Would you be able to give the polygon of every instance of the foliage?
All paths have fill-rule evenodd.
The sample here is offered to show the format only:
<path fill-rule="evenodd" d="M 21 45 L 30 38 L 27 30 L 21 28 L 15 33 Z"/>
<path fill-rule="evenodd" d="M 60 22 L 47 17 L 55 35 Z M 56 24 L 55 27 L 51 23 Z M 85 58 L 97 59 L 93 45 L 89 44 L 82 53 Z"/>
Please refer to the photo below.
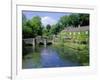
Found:
<path fill-rule="evenodd" d="M 60 35 L 62 37 L 59 39 L 63 40 L 65 37 L 65 41 L 69 40 L 68 39 L 69 37 L 71 42 L 72 41 L 76 43 L 80 43 L 84 44 L 88 43 L 89 37 L 89 31 L 86 32 L 88 33 L 84 32 L 70 32 L 62 31 L 57 35 Z M 70 33 L 71 33 L 71 34 L 70 35 Z"/>
<path fill-rule="evenodd" d="M 68 25 L 71 26 L 76 27 L 80 24 L 79 21 L 79 15 L 77 14 L 71 14 L 68 18 Z"/>
<path fill-rule="evenodd" d="M 42 24 L 41 24 L 41 18 L 38 16 L 33 17 L 31 20 L 28 20 L 26 21 L 25 16 L 23 16 L 23 23 L 22 24 L 23 25 L 23 36 L 24 38 L 33 37 L 33 38 L 39 35 L 42 35 Z M 25 21 L 26 21 L 26 22 Z M 24 24 L 25 23 L 25 24 Z"/>
<path fill-rule="evenodd" d="M 79 19 L 80 17 L 79 21 L 80 19 L 80 25 L 82 26 L 89 25 L 89 14 L 79 14 Z"/>
<path fill-rule="evenodd" d="M 58 43 L 52 46 L 56 49 L 57 53 L 61 56 L 59 57 L 65 60 L 69 60 L 75 62 L 79 62 L 82 66 L 86 66 L 89 65 L 89 50 L 87 45 L 77 44 L 73 43 L 69 43 L 67 42 L 62 45 L 61 43 Z"/>
<path fill-rule="evenodd" d="M 35 35 L 32 37 L 36 37 L 38 35 L 42 35 L 42 31 L 41 28 L 42 30 L 41 25 L 41 18 L 38 16 L 36 16 L 32 18 L 31 23 L 32 33 Z"/>
<path fill-rule="evenodd" d="M 47 24 L 46 28 L 48 31 L 48 33 L 51 28 L 51 25 L 49 24 Z"/>
<path fill-rule="evenodd" d="M 63 30 L 67 27 L 78 27 L 79 25 L 81 26 L 85 26 L 89 25 L 89 14 L 73 14 L 73 13 L 69 15 L 62 16 L 57 23 L 53 25 L 47 24 L 45 28 L 43 24 L 42 25 L 41 18 L 38 16 L 34 16 L 32 19 L 28 20 L 27 19 L 25 15 L 23 13 L 22 16 L 22 33 L 23 38 L 35 38 L 35 43 L 36 41 L 36 37 L 39 36 L 43 36 L 43 38 L 48 38 L 49 40 L 51 36 L 53 40 L 53 35 L 58 36 L 60 37 L 56 37 L 58 40 L 58 42 L 55 41 L 54 43 L 50 42 L 47 43 L 47 45 L 51 45 L 52 44 L 56 49 L 60 55 L 61 58 L 64 59 L 68 60 L 68 59 L 72 61 L 80 61 L 78 62 L 82 64 L 80 65 L 88 65 L 89 63 L 89 42 L 88 44 L 89 36 L 89 31 L 87 34 L 84 32 L 80 32 L 80 35 L 79 32 L 67 32 Z M 35 50 L 35 52 L 36 53 L 32 54 L 34 59 L 36 58 L 36 62 L 39 63 L 40 56 L 39 53 L 41 52 L 38 52 L 39 48 L 37 50 L 35 46 L 34 52 Z M 25 47 L 27 46 L 31 46 L 30 44 L 26 45 L 24 41 L 22 41 L 23 55 L 23 56 L 27 54 L 27 51 Z M 40 45 L 43 45 L 42 41 L 41 43 L 40 41 Z M 36 67 L 38 65 L 37 63 Z M 36 46 L 38 45 L 34 45 Z"/>
<path fill-rule="evenodd" d="M 26 25 L 26 21 L 27 21 L 26 17 L 23 13 L 22 15 L 22 26 L 25 26 Z"/>
<path fill-rule="evenodd" d="M 30 27 L 26 26 L 24 26 L 23 29 L 23 36 L 22 34 L 23 38 L 27 38 L 32 37 L 32 29 Z"/>
<path fill-rule="evenodd" d="M 62 16 L 59 21 L 60 24 L 63 28 L 68 26 L 69 18 L 69 16 L 65 15 L 66 16 Z"/>
<path fill-rule="evenodd" d="M 31 37 L 35 38 L 37 36 L 49 36 L 56 35 L 60 33 L 62 31 L 67 27 L 78 27 L 80 24 L 80 26 L 84 26 L 89 25 L 89 14 L 77 14 L 79 13 L 75 14 L 77 13 L 73 13 L 71 14 L 62 16 L 62 18 L 61 16 L 59 20 L 56 24 L 52 25 L 48 24 L 46 25 L 48 26 L 44 27 L 41 21 L 41 18 L 38 16 L 34 16 L 32 19 L 28 20 L 27 19 L 25 15 L 23 13 L 22 16 L 22 25 L 23 29 L 22 27 L 23 31 L 23 34 L 24 38 Z"/>

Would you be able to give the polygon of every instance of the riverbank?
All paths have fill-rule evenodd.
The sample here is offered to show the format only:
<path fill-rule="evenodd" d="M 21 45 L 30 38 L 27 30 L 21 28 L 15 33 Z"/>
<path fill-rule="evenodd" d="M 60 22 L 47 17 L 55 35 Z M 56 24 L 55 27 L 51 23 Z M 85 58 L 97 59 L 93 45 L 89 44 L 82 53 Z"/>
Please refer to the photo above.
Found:
<path fill-rule="evenodd" d="M 78 61 L 82 66 L 89 66 L 89 45 L 88 44 L 78 44 L 78 43 L 71 43 L 71 42 L 61 43 L 60 41 L 59 43 L 55 43 L 55 44 L 53 44 L 53 47 L 55 47 L 58 52 L 61 55 L 61 57 L 63 56 L 64 57 L 64 59 L 69 59 L 74 62 L 74 61 Z M 64 55 L 64 56 L 63 55 Z"/>

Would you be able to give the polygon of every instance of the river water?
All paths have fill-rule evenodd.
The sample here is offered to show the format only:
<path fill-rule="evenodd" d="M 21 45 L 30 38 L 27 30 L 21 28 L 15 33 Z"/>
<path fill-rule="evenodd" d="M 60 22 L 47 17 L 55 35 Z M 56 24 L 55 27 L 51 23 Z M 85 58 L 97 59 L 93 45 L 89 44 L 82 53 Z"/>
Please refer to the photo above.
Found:
<path fill-rule="evenodd" d="M 77 55 L 77 53 L 74 54 L 69 52 L 69 50 L 65 49 L 65 50 L 61 48 L 60 50 L 60 48 L 56 48 L 51 46 L 43 47 L 45 46 L 39 46 L 35 48 L 31 46 L 30 47 L 26 47 L 26 51 L 27 53 L 24 57 L 22 61 L 22 67 L 23 69 L 38 68 L 44 68 L 59 67 L 68 67 L 77 66 L 81 66 L 82 64 L 80 62 L 80 58 L 79 60 L 80 56 Z"/>

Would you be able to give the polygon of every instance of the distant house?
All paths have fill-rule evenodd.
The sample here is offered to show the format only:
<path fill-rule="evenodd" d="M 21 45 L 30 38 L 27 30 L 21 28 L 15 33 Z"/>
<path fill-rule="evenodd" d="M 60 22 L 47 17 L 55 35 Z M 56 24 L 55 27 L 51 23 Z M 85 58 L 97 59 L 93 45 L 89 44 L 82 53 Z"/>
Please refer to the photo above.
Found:
<path fill-rule="evenodd" d="M 74 27 L 69 27 L 63 30 L 63 31 L 72 32 L 80 32 L 89 31 L 89 26 L 81 26 L 83 27 L 72 28 Z"/>
<path fill-rule="evenodd" d="M 63 30 L 62 33 L 65 32 L 69 33 L 68 34 L 64 36 L 63 35 L 64 39 L 68 39 L 75 38 L 78 36 L 73 36 L 78 34 L 79 36 L 82 32 L 83 35 L 83 33 L 88 34 L 89 32 L 89 26 L 82 26 L 80 27 L 68 27 Z"/>

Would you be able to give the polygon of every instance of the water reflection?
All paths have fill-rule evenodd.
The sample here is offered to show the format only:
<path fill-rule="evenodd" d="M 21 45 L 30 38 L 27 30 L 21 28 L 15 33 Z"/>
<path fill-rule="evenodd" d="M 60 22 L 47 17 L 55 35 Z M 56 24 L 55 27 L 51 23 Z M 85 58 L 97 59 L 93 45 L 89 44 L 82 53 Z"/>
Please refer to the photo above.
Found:
<path fill-rule="evenodd" d="M 70 48 L 65 48 L 61 46 L 60 47 L 48 46 L 47 47 L 41 46 L 37 46 L 36 48 L 32 47 L 26 47 L 27 53 L 27 55 L 25 55 L 22 61 L 23 61 L 22 64 L 23 69 L 34 68 L 42 68 L 57 67 L 66 67 L 71 66 L 69 67 L 74 66 L 82 66 L 82 65 L 85 60 L 87 61 L 88 57 L 88 56 L 85 55 L 87 54 L 80 55 L 80 52 L 76 50 L 74 50 Z M 81 52 L 82 54 L 82 51 Z"/>

